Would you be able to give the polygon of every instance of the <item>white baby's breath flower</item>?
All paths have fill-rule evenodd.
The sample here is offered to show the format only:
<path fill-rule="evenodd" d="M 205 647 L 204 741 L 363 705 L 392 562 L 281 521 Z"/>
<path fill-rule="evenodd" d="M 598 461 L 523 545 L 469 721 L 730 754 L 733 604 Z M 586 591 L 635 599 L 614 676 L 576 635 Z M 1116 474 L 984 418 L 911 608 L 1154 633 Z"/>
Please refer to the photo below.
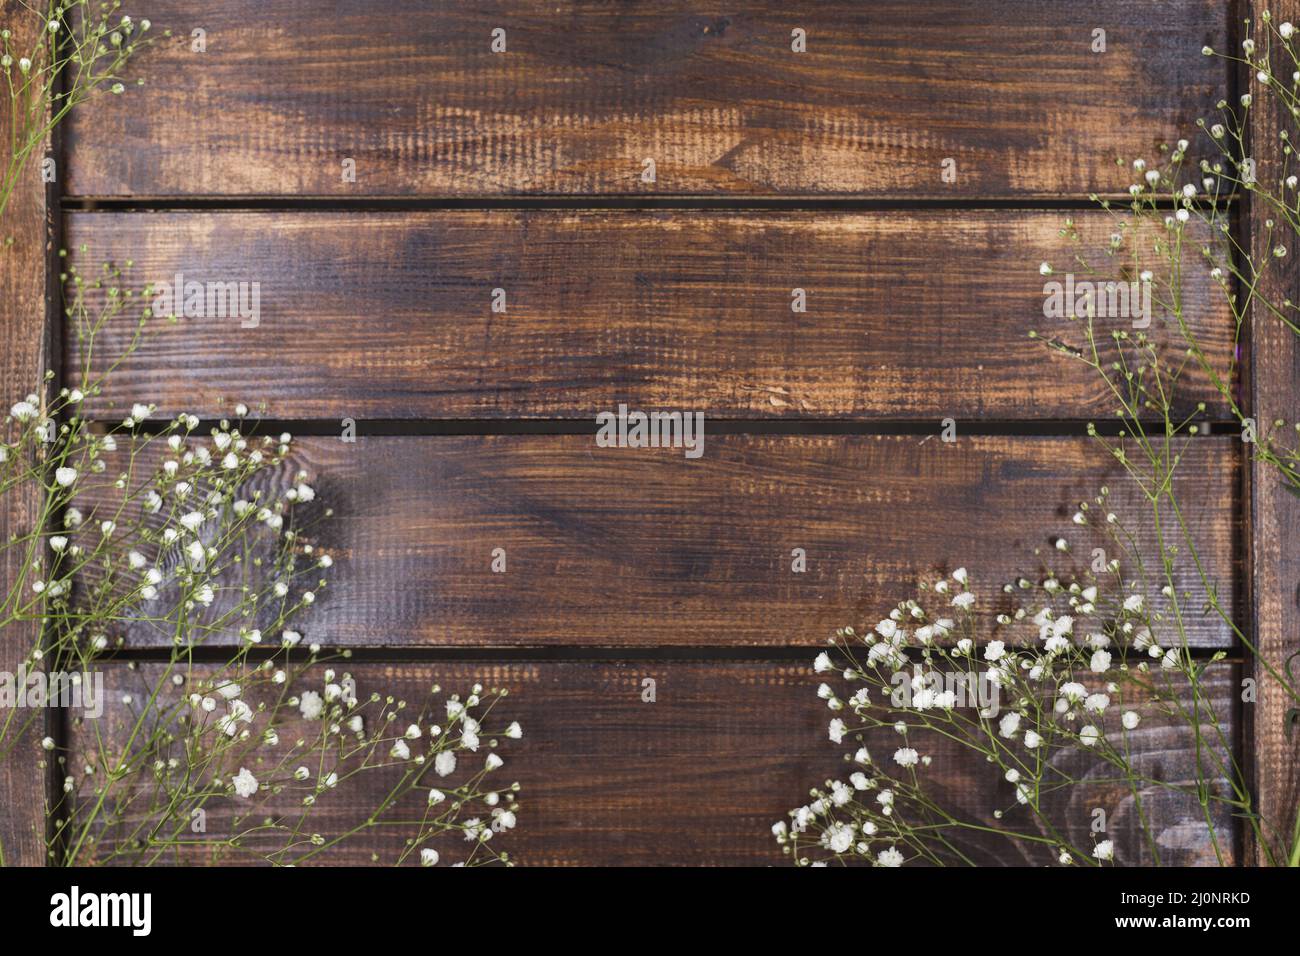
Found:
<path fill-rule="evenodd" d="M 236 794 L 240 797 L 246 799 L 251 798 L 257 791 L 259 787 L 259 782 L 251 772 L 245 768 L 241 767 L 239 772 L 233 779 L 232 783 Z"/>
<path fill-rule="evenodd" d="M 1093 850 L 1093 856 L 1097 859 L 1103 861 L 1111 861 L 1113 858 L 1113 843 L 1110 839 L 1097 843 Z"/>
<path fill-rule="evenodd" d="M 904 856 L 895 847 L 890 847 L 878 853 L 876 862 L 878 866 L 892 868 L 902 867 L 904 860 Z"/>
<path fill-rule="evenodd" d="M 308 690 L 301 694 L 299 708 L 304 718 L 311 720 L 316 720 L 320 718 L 324 709 L 324 703 L 320 695 L 314 691 Z"/>
<path fill-rule="evenodd" d="M 903 767 L 915 767 L 919 760 L 919 756 L 916 750 L 911 748 L 901 748 L 896 750 L 893 756 L 894 761 Z"/>
<path fill-rule="evenodd" d="M 434 767 L 437 774 L 442 777 L 448 776 L 455 771 L 457 760 L 454 752 L 446 750 L 437 754 L 434 763 Z"/>

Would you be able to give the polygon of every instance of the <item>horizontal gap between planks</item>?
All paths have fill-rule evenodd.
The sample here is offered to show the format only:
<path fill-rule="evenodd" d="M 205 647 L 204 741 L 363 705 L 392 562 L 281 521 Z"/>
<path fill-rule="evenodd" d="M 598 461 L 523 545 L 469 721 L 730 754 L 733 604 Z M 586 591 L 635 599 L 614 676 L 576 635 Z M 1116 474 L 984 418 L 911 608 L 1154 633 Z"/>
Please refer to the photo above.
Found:
<path fill-rule="evenodd" d="M 811 196 L 799 197 L 745 197 L 613 195 L 601 196 L 585 194 L 580 196 L 388 197 L 170 197 L 124 198 L 62 197 L 59 204 L 64 212 L 153 212 L 195 210 L 214 211 L 311 211 L 330 212 L 462 210 L 638 210 L 747 211 L 754 210 L 818 212 L 945 211 L 983 210 L 1046 211 L 1094 210 L 1100 207 L 1098 201 L 1085 198 L 1034 198 L 944 199 L 926 198 L 904 199 Z M 1207 209 L 1214 204 L 1226 209 L 1235 204 L 1235 197 L 1226 197 L 1217 203 L 1203 202 L 1196 204 Z M 1127 196 L 1108 197 L 1113 204 L 1127 204 Z M 1158 201 L 1158 208 L 1173 209 L 1173 201 Z"/>
<path fill-rule="evenodd" d="M 419 420 L 353 419 L 357 437 L 513 435 L 580 435 L 594 433 L 594 415 L 588 419 L 423 419 Z M 929 437 L 940 435 L 944 427 L 942 420 L 909 420 L 852 421 L 783 419 L 765 420 L 720 419 L 706 416 L 706 428 L 710 434 L 759 435 L 909 435 Z M 955 419 L 957 437 L 1087 437 L 1089 426 L 1088 421 L 1016 421 Z M 340 433 L 339 420 L 244 419 L 245 435 L 265 435 L 286 431 L 297 437 L 337 437 Z M 1201 432 L 1200 437 L 1240 433 L 1240 423 L 1233 420 L 1196 422 Z M 1122 422 L 1104 420 L 1093 424 L 1097 435 L 1115 437 L 1126 428 Z M 138 429 L 143 434 L 159 434 L 169 422 L 149 421 Z M 202 419 L 194 432 L 205 433 L 219 424 L 219 419 Z M 1146 434 L 1159 433 L 1164 422 L 1142 422 Z M 99 424 L 111 424 L 115 419 L 95 419 Z"/>
<path fill-rule="evenodd" d="M 329 663 L 340 663 L 338 653 L 349 651 L 348 663 L 410 664 L 435 662 L 566 662 L 699 661 L 788 663 L 809 661 L 828 644 L 812 644 L 805 646 L 610 646 L 588 645 L 562 646 L 430 646 L 322 648 L 321 655 Z M 138 647 L 115 650 L 111 656 L 98 659 L 96 663 L 167 662 L 172 658 L 169 647 Z M 198 646 L 186 653 L 183 660 L 197 664 L 227 663 L 235 646 Z M 286 653 L 279 647 L 249 648 L 248 657 L 253 662 L 284 658 Z M 1192 659 L 1204 661 L 1223 651 L 1219 648 L 1197 647 L 1187 649 Z M 1240 653 L 1229 650 L 1223 659 L 1229 663 L 1241 663 Z M 306 653 L 299 651 L 287 655 L 297 661 L 306 660 Z M 918 650 L 909 647 L 910 656 L 920 661 Z"/>

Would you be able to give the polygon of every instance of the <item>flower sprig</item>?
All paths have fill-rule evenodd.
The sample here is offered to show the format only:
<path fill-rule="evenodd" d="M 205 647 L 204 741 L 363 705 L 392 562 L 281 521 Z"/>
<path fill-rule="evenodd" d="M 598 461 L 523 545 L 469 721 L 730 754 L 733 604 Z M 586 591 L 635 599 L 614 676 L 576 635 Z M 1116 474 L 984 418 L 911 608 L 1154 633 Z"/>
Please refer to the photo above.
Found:
<path fill-rule="evenodd" d="M 112 374 L 135 351 L 152 326 L 151 290 L 130 285 L 130 262 L 85 276 L 71 263 L 64 270 L 68 333 L 78 337 L 84 363 L 57 392 L 40 388 L 14 402 L 0 432 L 0 507 L 29 520 L 0 545 L 16 570 L 0 605 L 0 633 L 39 633 L 19 664 L 23 679 L 65 678 L 78 699 L 65 722 L 68 738 L 41 742 L 62 784 L 46 807 L 48 857 L 61 865 L 240 860 L 283 865 L 317 862 L 363 834 L 400 833 L 403 841 L 392 862 L 509 863 L 509 854 L 490 842 L 517 824 L 517 784 L 488 786 L 503 763 L 499 745 L 523 735 L 518 723 L 495 718 L 506 690 L 474 684 L 466 694 L 445 695 L 436 684 L 414 704 L 376 691 L 362 696 L 353 674 L 336 669 L 352 655 L 310 637 L 309 612 L 327 589 L 335 558 L 318 540 L 319 529 L 333 514 L 317 490 L 316 477 L 294 463 L 293 435 L 255 436 L 245 404 L 214 424 L 187 413 L 158 422 L 153 405 L 135 402 L 119 421 L 105 423 L 84 411 L 93 398 L 110 408 Z M 0 760 L 32 739 L 44 706 L 69 706 L 53 699 L 23 708 L 0 699 Z M 105 701 L 104 666 L 133 643 L 166 648 L 158 664 L 127 661 L 110 672 L 125 685 Z M 120 353 L 102 361 L 96 347 L 108 325 L 132 322 L 134 331 Z M 36 504 L 32 510 L 9 507 L 11 495 Z"/>
<path fill-rule="evenodd" d="M 970 837 L 1009 841 L 1030 861 L 1070 865 L 1103 864 L 1144 851 L 1157 864 L 1162 853 L 1146 807 L 1156 793 L 1184 804 L 1202 823 L 1208 849 L 1222 862 L 1232 850 L 1221 831 L 1233 815 L 1250 814 L 1250 802 L 1219 707 L 1206 686 L 1207 675 L 1226 655 L 1195 658 L 1165 611 L 1149 598 L 1140 577 L 1127 577 L 1113 558 L 1102 572 L 1071 573 L 1048 560 L 1041 571 L 979 598 L 965 568 L 922 588 L 871 627 L 839 629 L 813 666 L 825 679 L 817 693 L 832 713 L 827 736 L 836 745 L 850 744 L 845 778 L 828 780 L 772 830 L 782 850 L 800 865 L 863 862 L 878 866 L 974 864 Z M 1116 847 L 1117 836 L 1091 834 L 1084 845 L 1057 804 L 1082 788 L 1122 788 L 1133 804 L 1144 846 Z M 1005 788 L 1005 802 L 981 818 L 954 809 L 927 772 L 936 750 L 966 752 L 985 764 Z M 1197 758 L 1189 779 L 1170 779 L 1142 758 L 1138 727 L 1155 714 L 1181 728 Z M 1118 547 L 1127 537 L 1103 494 L 1079 507 L 1079 524 L 1100 512 Z M 995 596 L 1005 609 L 994 617 L 979 608 Z M 1064 539 L 1057 539 L 1057 557 L 1070 551 Z"/>
<path fill-rule="evenodd" d="M 0 71 L 9 100 L 7 139 L 9 150 L 0 179 L 0 216 L 3 212 L 25 168 L 47 140 L 50 133 L 73 110 L 98 94 L 123 95 L 129 82 L 142 86 L 144 79 L 127 80 L 127 68 L 132 59 L 150 43 L 151 21 L 120 14 L 121 0 L 50 0 L 32 3 L 25 0 L 12 6 L 22 17 L 37 21 L 27 30 L 17 21 L 0 25 Z M 35 36 L 27 46 L 18 46 L 20 37 Z"/>
<path fill-rule="evenodd" d="M 1089 254 L 1072 220 L 1061 231 L 1076 247 L 1071 267 L 1109 281 L 1141 275 L 1158 307 L 1157 326 L 1171 333 L 1163 344 L 1158 335 L 1121 326 L 1085 297 L 1064 317 L 1076 330 L 1056 326 L 1033 334 L 1059 352 L 1090 365 L 1113 404 L 1122 429 L 1113 439 L 1089 427 L 1143 494 L 1156 544 L 1145 557 L 1150 575 L 1169 589 L 1176 554 L 1181 552 L 1196 571 L 1205 607 L 1175 602 L 1176 622 L 1183 626 L 1192 614 L 1211 613 L 1243 649 L 1250 663 L 1295 706 L 1300 706 L 1300 689 L 1285 662 L 1261 653 L 1252 633 L 1236 621 L 1220 596 L 1224 584 L 1213 579 L 1173 481 L 1188 447 L 1206 428 L 1207 405 L 1199 401 L 1190 412 L 1179 401 L 1194 375 L 1209 386 L 1233 419 L 1250 457 L 1277 472 L 1285 487 L 1300 495 L 1300 421 L 1258 420 L 1241 393 L 1241 347 L 1248 325 L 1275 322 L 1289 334 L 1300 334 L 1300 304 L 1272 276 L 1293 255 L 1300 238 L 1300 179 L 1295 168 L 1293 140 L 1300 134 L 1300 54 L 1296 26 L 1262 13 L 1258 25 L 1247 19 L 1239 53 L 1205 48 L 1201 53 L 1248 69 L 1254 81 L 1252 91 L 1215 103 L 1215 113 L 1197 123 L 1214 156 L 1192 163 L 1186 138 L 1154 157 L 1118 161 L 1130 177 L 1128 202 L 1114 203 L 1093 197 L 1110 216 L 1112 239 L 1102 256 Z M 1233 318 L 1229 342 L 1210 342 L 1199 333 L 1187 287 L 1199 268 L 1222 297 Z M 1247 816 L 1266 862 L 1300 865 L 1300 806 L 1295 806 L 1288 821 L 1263 821 Z M 1259 164 L 1251 156 L 1250 116 L 1266 106 L 1282 120 L 1273 157 Z M 1235 233 L 1231 200 L 1244 194 L 1261 214 L 1263 242 L 1247 248 Z M 1063 270 L 1045 261 L 1038 271 L 1047 276 Z M 1268 398 L 1284 406 L 1293 396 L 1273 395 Z"/>

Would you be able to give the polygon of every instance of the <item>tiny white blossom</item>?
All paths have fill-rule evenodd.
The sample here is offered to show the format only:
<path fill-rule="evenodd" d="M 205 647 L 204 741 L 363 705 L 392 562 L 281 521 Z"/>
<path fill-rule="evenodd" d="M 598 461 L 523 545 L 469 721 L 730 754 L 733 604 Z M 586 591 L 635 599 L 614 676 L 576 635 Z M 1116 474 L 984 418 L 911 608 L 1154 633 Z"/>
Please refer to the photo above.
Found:
<path fill-rule="evenodd" d="M 457 761 L 454 752 L 448 750 L 440 752 L 436 757 L 434 764 L 435 770 L 439 776 L 446 777 L 455 771 Z"/>
<path fill-rule="evenodd" d="M 255 776 L 245 768 L 241 767 L 239 773 L 234 777 L 232 782 L 236 793 L 239 797 L 247 799 L 251 797 L 257 792 L 259 784 Z"/>
<path fill-rule="evenodd" d="M 304 718 L 312 721 L 320 718 L 324 709 L 324 703 L 320 695 L 314 691 L 308 690 L 301 695 L 300 702 L 300 710 Z"/>
<path fill-rule="evenodd" d="M 919 756 L 916 750 L 911 748 L 901 748 L 896 750 L 893 756 L 894 761 L 903 767 L 914 767 L 918 762 Z"/>

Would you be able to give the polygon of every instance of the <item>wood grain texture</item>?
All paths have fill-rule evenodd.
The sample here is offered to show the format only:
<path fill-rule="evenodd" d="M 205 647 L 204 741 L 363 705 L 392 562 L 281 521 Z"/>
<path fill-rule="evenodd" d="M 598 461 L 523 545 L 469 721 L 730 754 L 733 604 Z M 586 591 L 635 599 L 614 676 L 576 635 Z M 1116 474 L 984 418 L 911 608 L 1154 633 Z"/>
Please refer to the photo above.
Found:
<path fill-rule="evenodd" d="M 284 2 L 155 0 L 148 15 L 177 36 L 147 57 L 148 84 L 74 118 L 68 143 L 71 196 L 138 196 L 622 194 L 848 194 L 880 197 L 1076 196 L 1124 189 L 1114 158 L 1153 155 L 1157 145 L 1188 133 L 1226 83 L 1224 63 L 1199 56 L 1204 43 L 1223 49 L 1229 4 L 1209 0 L 1140 3 L 1112 0 L 1076 5 L 1027 0 L 791 4 L 766 0 L 735 11 L 678 0 L 635 2 L 508 0 L 471 4 L 409 0 L 342 5 L 326 0 Z M 491 32 L 506 29 L 507 53 L 490 52 Z M 791 30 L 807 31 L 807 53 L 791 52 Z M 656 160 L 657 183 L 641 182 L 644 158 Z M 941 181 L 941 162 L 956 160 L 956 182 Z M 206 30 L 206 52 L 192 52 L 193 29 Z M 1096 29 L 1106 30 L 1106 53 L 1091 52 Z M 356 182 L 342 180 L 345 158 L 356 160 Z"/>
<path fill-rule="evenodd" d="M 523 723 L 524 738 L 507 742 L 499 783 L 521 783 L 519 827 L 495 843 L 523 865 L 780 865 L 785 859 L 770 835 L 770 825 L 807 799 L 807 788 L 847 775 L 841 752 L 826 736 L 827 713 L 809 664 L 663 661 L 611 663 L 555 662 L 404 664 L 355 664 L 345 668 L 356 677 L 358 693 L 391 693 L 418 708 L 432 682 L 461 693 L 474 681 L 511 690 L 494 716 Z M 1026 826 L 1010 788 L 985 762 L 939 737 L 920 743 L 935 760 L 928 774 L 938 801 L 961 816 L 995 827 Z M 1048 811 L 1070 840 L 1089 847 L 1094 807 L 1105 808 L 1119 864 L 1150 863 L 1128 789 L 1104 782 L 1083 754 L 1067 759 L 1069 773 L 1083 780 Z M 1184 865 L 1212 862 L 1205 824 L 1196 803 L 1153 787 L 1141 794 L 1165 864 Z M 1176 785 L 1195 779 L 1192 736 L 1153 712 L 1133 737 L 1144 771 Z M 118 665 L 106 668 L 107 707 L 99 727 L 110 739 L 119 738 L 132 709 L 120 701 L 124 692 L 142 700 L 159 680 L 160 664 L 131 671 Z M 367 786 L 340 789 L 321 798 L 312 828 L 325 834 L 344 832 L 386 789 L 378 778 Z M 1052 857 L 1022 843 L 957 835 L 959 846 L 981 865 L 1044 865 Z M 373 851 L 387 864 L 395 857 L 405 833 L 380 831 L 344 845 L 326 864 L 369 865 Z M 1231 668 L 1223 667 L 1225 677 L 1210 682 L 1217 707 L 1231 714 Z M 221 806 L 213 802 L 207 817 L 209 837 L 223 837 Z M 88 728 L 74 737 L 75 767 L 87 756 Z M 1233 823 L 1227 814 L 1214 814 L 1231 854 Z M 646 678 L 654 681 L 654 703 L 643 700 Z M 991 814 L 998 807 L 1007 814 L 999 824 Z M 302 736 L 282 730 L 282 742 Z"/>
<path fill-rule="evenodd" d="M 913 436 L 706 436 L 703 458 L 687 460 L 680 449 L 599 448 L 593 436 L 363 437 L 351 444 L 332 438 L 301 438 L 290 460 L 262 479 L 287 482 L 302 468 L 319 492 L 312 509 L 336 509 L 316 536 L 338 559 L 329 584 L 302 629 L 307 639 L 331 646 L 619 646 L 819 645 L 837 626 L 878 619 L 934 570 L 969 567 L 991 613 L 1004 583 L 1045 568 L 1087 567 L 1094 546 L 1113 547 L 1097 532 L 1072 526 L 1069 517 L 1079 501 L 1110 485 L 1113 510 L 1124 516 L 1148 555 L 1155 548 L 1134 488 L 1112 457 L 1090 438 L 967 437 L 951 444 Z M 1220 594 L 1227 598 L 1235 568 L 1237 442 L 1206 437 L 1190 446 L 1180 472 L 1183 509 Z M 1197 646 L 1226 646 L 1231 636 L 1208 614 L 1188 624 Z M 140 625 L 130 637 L 136 645 L 168 646 L 171 637 Z M 1074 543 L 1076 557 L 1056 557 L 1051 545 L 1062 533 Z M 1198 608 L 1196 574 L 1184 565 L 1180 576 Z M 806 550 L 807 571 L 791 572 L 794 548 Z M 506 551 L 506 573 L 492 573 L 492 552 Z M 95 500 L 85 499 L 86 520 L 94 523 Z"/>
<path fill-rule="evenodd" d="M 1257 794 L 1268 846 L 1284 860 L 1294 838 L 1300 803 L 1300 723 L 1289 728 L 1295 701 L 1269 672 L 1285 675 L 1289 657 L 1300 652 L 1300 499 L 1289 490 L 1278 470 L 1252 456 L 1250 469 L 1251 505 L 1251 585 L 1257 657 L 1254 674 L 1258 684 L 1258 702 L 1249 710 Z M 1300 348 L 1295 334 L 1258 305 L 1251 315 L 1252 411 L 1265 434 L 1276 419 L 1292 424 L 1300 420 Z M 1261 280 L 1261 294 L 1266 302 L 1293 300 L 1300 274 L 1293 260 L 1275 260 L 1271 252 L 1276 241 L 1266 221 L 1271 213 L 1262 204 L 1250 207 L 1246 220 L 1250 253 L 1253 262 L 1270 263 Z M 1278 147 L 1278 130 L 1295 131 L 1295 120 L 1281 115 L 1273 96 L 1253 88 L 1254 97 L 1265 106 L 1252 114 L 1252 147 L 1258 154 L 1260 180 L 1275 192 L 1292 162 Z M 1267 6 L 1279 21 L 1300 19 L 1300 3 L 1290 0 Z M 1295 433 L 1289 429 L 1280 437 L 1285 447 L 1294 441 Z M 1257 862 L 1266 863 L 1266 846 L 1257 847 Z M 1250 4 L 1256 15 L 1265 6 Z M 1293 661 L 1290 674 L 1300 674 Z"/>
<path fill-rule="evenodd" d="M 46 192 L 38 171 L 43 149 L 33 156 L 0 219 L 0 402 L 5 416 L 11 404 L 38 390 L 48 364 L 47 347 L 45 258 L 48 250 Z M 40 866 L 44 859 L 44 789 L 46 780 L 39 742 L 44 733 L 44 713 L 0 708 L 0 723 L 6 726 L 0 742 L 0 860 L 6 865 Z M 41 488 L 34 486 L 13 489 L 0 497 L 0 543 L 29 532 L 40 514 Z M 36 624 L 16 623 L 0 627 L 0 671 L 16 673 L 39 640 L 40 630 Z M 15 0 L 0 4 L 0 21 L 14 31 L 13 49 L 30 50 L 39 35 L 41 22 Z M 10 592 L 25 575 L 26 547 L 0 548 L 0 620 L 10 603 Z M 0 128 L 7 136 L 11 126 L 9 95 L 0 97 Z M 0 437 L 5 426 L 0 418 Z"/>
<path fill-rule="evenodd" d="M 127 262 L 135 285 L 185 282 L 258 283 L 257 325 L 232 308 L 159 323 L 90 412 L 117 420 L 134 401 L 158 402 L 160 418 L 186 411 L 217 418 L 234 401 L 261 402 L 274 418 L 580 418 L 625 401 L 633 408 L 699 410 L 711 418 L 886 419 L 1079 419 L 1112 414 L 1102 381 L 1090 368 L 1027 338 L 1031 329 L 1082 345 L 1077 323 L 1044 317 L 1044 283 L 1039 262 L 1069 263 L 1074 248 L 1058 235 L 1067 214 L 1077 222 L 1084 250 L 1103 249 L 1114 225 L 1106 213 L 983 211 L 958 212 L 818 213 L 472 211 L 459 212 L 71 214 L 66 239 L 85 273 L 106 261 Z M 1232 354 L 1232 320 L 1221 292 L 1198 270 L 1187 277 L 1185 319 L 1209 355 Z M 99 336 L 94 372 L 115 361 L 136 333 L 136 317 L 124 315 Z M 1222 397 L 1199 373 L 1189 372 L 1179 414 L 1190 414 L 1199 401 L 1224 418 Z M 65 375 L 76 378 L 86 356 L 69 340 Z M 1156 314 L 1150 330 L 1164 342 L 1175 336 Z M 805 291 L 807 312 L 791 311 L 794 288 Z M 504 290 L 506 313 L 492 311 L 493 289 Z M 1128 330 L 1132 318 L 1101 320 Z"/>

